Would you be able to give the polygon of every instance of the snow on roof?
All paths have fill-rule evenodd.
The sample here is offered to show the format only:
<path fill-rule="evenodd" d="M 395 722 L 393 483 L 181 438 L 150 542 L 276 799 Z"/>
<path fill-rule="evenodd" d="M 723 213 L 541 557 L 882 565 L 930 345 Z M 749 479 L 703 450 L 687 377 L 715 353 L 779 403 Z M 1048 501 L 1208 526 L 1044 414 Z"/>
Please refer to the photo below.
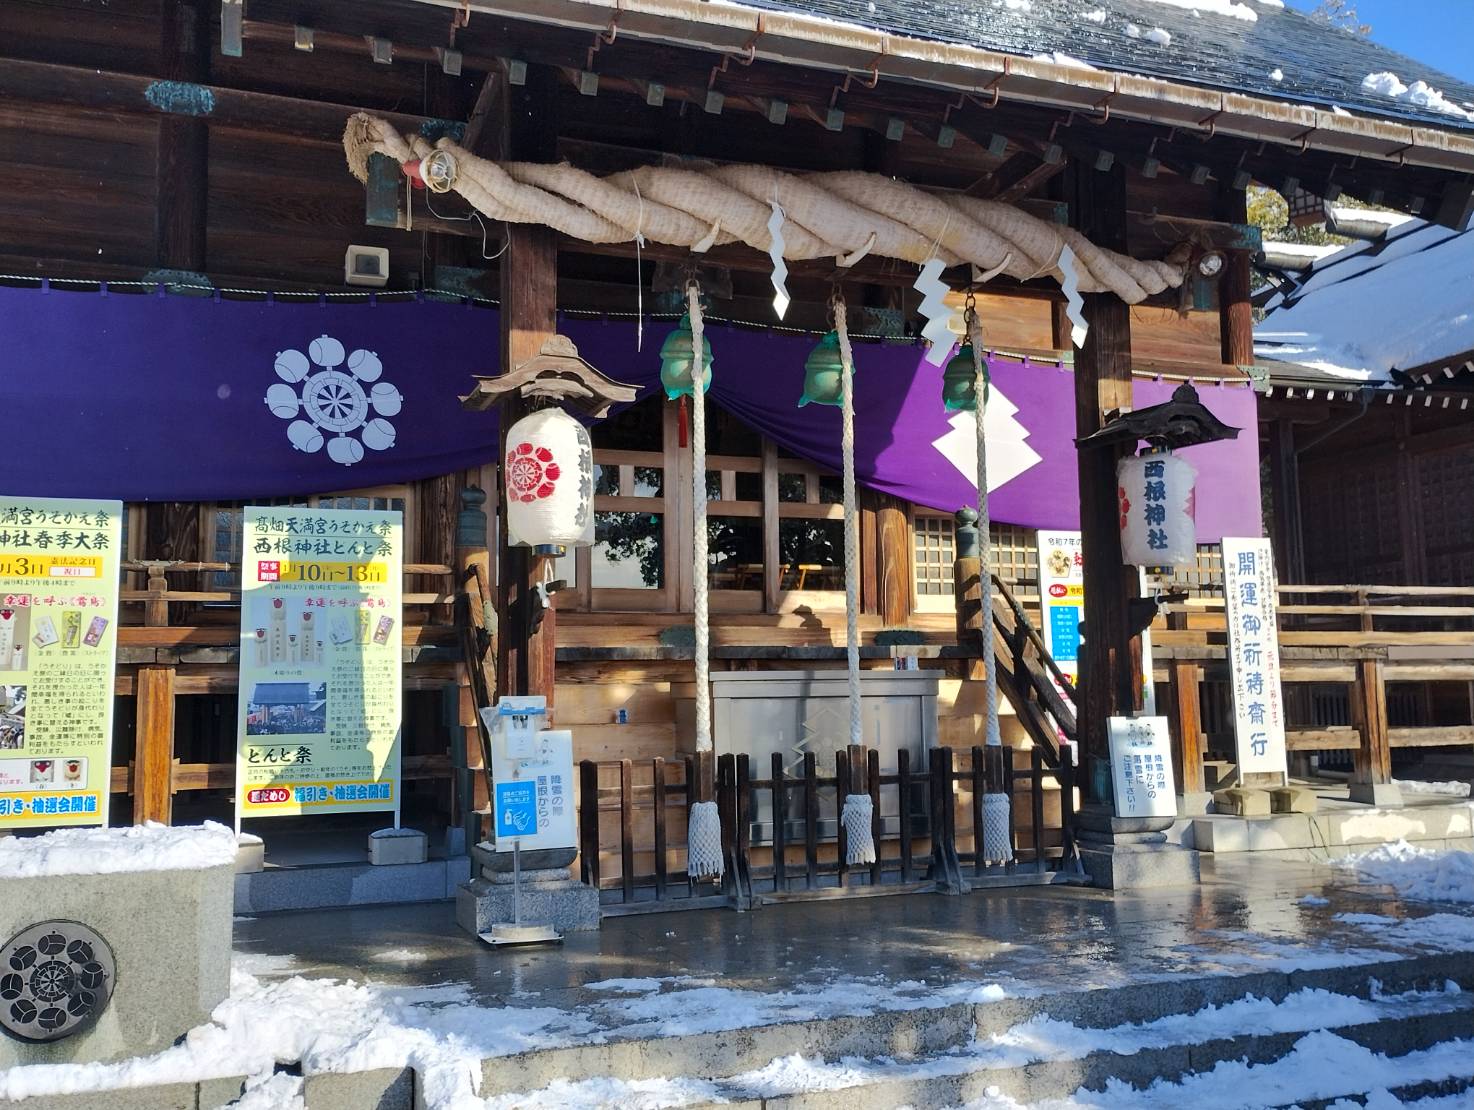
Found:
<path fill-rule="evenodd" d="M 1377 224 L 1389 229 L 1416 219 L 1417 218 L 1402 212 L 1360 208 L 1334 204 L 1328 206 L 1332 219 L 1338 223 L 1350 222 L 1370 224 Z"/>
<path fill-rule="evenodd" d="M 1474 228 L 1461 232 L 1413 219 L 1391 228 L 1381 242 L 1354 242 L 1312 266 L 1302 287 L 1288 298 L 1276 294 L 1268 303 L 1269 315 L 1255 328 L 1255 353 L 1259 359 L 1299 363 L 1340 379 L 1374 383 L 1389 382 L 1393 371 L 1425 367 L 1442 360 L 1467 359 L 1474 348 Z"/>
<path fill-rule="evenodd" d="M 95 875 L 160 870 L 195 870 L 235 863 L 237 844 L 233 831 L 213 821 L 200 826 L 170 827 L 151 822 L 142 825 L 117 828 L 64 828 L 33 837 L 12 836 L 0 839 L 0 880 L 68 875 Z"/>

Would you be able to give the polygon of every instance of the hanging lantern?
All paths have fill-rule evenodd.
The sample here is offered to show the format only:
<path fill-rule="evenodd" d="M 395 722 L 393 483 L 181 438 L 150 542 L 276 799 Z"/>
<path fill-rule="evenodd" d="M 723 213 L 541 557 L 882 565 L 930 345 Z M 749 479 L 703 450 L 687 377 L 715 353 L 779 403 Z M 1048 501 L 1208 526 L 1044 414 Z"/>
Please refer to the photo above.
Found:
<path fill-rule="evenodd" d="M 594 535 L 592 446 L 586 427 L 560 409 L 546 407 L 517 421 L 508 431 L 504 474 L 508 544 L 531 547 L 543 554 L 561 554 L 567 546 L 592 546 Z"/>
<path fill-rule="evenodd" d="M 1154 450 L 1145 454 L 1123 458 L 1117 466 L 1119 514 L 1123 562 L 1149 569 L 1196 565 L 1195 506 L 1195 470 L 1190 464 L 1167 451 Z"/>
<path fill-rule="evenodd" d="M 975 369 L 971 343 L 964 343 L 956 354 L 949 361 L 944 369 L 942 398 L 947 412 L 976 411 L 975 384 Z M 985 360 L 983 368 L 985 396 L 983 401 L 986 406 L 990 389 L 989 369 Z"/>
<path fill-rule="evenodd" d="M 669 399 L 692 394 L 693 337 L 689 314 L 682 317 L 676 329 L 668 335 L 661 348 L 661 381 Z M 709 389 L 712 375 L 712 351 L 710 343 L 703 332 L 703 393 Z"/>
<path fill-rule="evenodd" d="M 824 335 L 808 356 L 805 363 L 805 378 L 803 392 L 798 404 L 801 408 L 810 402 L 841 407 L 843 400 L 843 368 L 837 332 L 831 331 Z"/>

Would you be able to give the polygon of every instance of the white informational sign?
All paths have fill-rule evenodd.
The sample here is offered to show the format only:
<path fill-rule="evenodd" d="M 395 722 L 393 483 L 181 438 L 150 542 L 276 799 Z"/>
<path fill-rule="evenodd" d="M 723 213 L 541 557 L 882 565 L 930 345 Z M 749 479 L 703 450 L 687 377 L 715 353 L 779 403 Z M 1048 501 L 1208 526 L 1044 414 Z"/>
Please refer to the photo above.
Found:
<path fill-rule="evenodd" d="M 1047 649 L 1063 673 L 1073 682 L 1079 677 L 1080 625 L 1083 615 L 1083 553 L 1081 532 L 1041 531 L 1037 535 L 1042 622 L 1041 633 Z"/>
<path fill-rule="evenodd" d="M 1239 773 L 1287 773 L 1284 709 L 1277 635 L 1276 584 L 1270 541 L 1263 538 L 1224 538 L 1222 542 L 1229 656 Z"/>
<path fill-rule="evenodd" d="M 1109 717 L 1108 736 L 1114 794 L 1114 812 L 1118 818 L 1152 817 L 1176 817 L 1177 811 L 1169 729 L 1166 717 Z"/>
<path fill-rule="evenodd" d="M 492 799 L 494 842 L 497 852 L 577 847 L 571 730 L 542 730 L 547 708 L 543 697 L 504 697 L 494 706 L 480 711 L 492 734 L 493 786 Z"/>

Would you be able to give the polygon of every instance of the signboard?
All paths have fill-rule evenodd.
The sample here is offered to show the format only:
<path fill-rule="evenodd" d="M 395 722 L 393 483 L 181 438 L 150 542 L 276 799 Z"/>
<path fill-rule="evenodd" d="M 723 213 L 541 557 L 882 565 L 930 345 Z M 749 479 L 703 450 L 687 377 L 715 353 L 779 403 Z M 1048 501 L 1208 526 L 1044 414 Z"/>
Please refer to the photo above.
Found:
<path fill-rule="evenodd" d="M 122 503 L 117 501 L 67 500 L 0 496 L 0 830 L 21 827 L 99 825 L 107 822 L 110 785 Z"/>
<path fill-rule="evenodd" d="M 1115 816 L 1123 818 L 1144 817 L 1176 817 L 1177 809 L 1169 730 L 1166 717 L 1109 717 L 1108 722 L 1108 737 L 1112 774 Z"/>
<path fill-rule="evenodd" d="M 400 755 L 403 555 L 401 514 L 397 511 L 248 507 L 243 510 L 242 586 L 236 791 L 237 825 L 244 818 L 356 811 L 393 811 L 397 826 L 400 801 Z"/>
<path fill-rule="evenodd" d="M 523 850 L 576 847 L 571 730 L 537 730 L 547 711 L 542 697 L 500 698 L 498 706 L 480 711 L 492 732 L 493 788 L 493 825 L 496 851 L 511 852 L 515 845 Z"/>
<path fill-rule="evenodd" d="M 1276 583 L 1270 541 L 1262 538 L 1223 538 L 1223 556 L 1229 656 L 1239 774 L 1259 772 L 1287 774 L 1285 723 L 1277 634 Z"/>
<path fill-rule="evenodd" d="M 1083 552 L 1080 532 L 1041 531 L 1037 535 L 1040 591 L 1043 620 L 1041 634 L 1047 649 L 1063 673 L 1073 681 L 1078 677 L 1080 646 L 1079 628 L 1083 615 Z"/>

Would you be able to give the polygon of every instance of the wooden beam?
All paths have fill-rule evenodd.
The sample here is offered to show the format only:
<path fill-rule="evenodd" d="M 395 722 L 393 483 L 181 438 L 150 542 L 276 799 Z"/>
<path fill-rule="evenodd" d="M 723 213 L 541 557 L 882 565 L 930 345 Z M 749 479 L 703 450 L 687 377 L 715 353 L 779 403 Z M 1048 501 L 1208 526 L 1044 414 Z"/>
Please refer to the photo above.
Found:
<path fill-rule="evenodd" d="M 1361 660 L 1356 665 L 1357 677 L 1352 689 L 1352 713 L 1354 722 L 1361 735 L 1361 742 L 1354 752 L 1352 782 L 1356 784 L 1382 784 L 1391 782 L 1390 740 L 1386 700 L 1384 664 L 1381 660 Z"/>
<path fill-rule="evenodd" d="M 1007 203 L 1014 203 L 1031 194 L 1042 185 L 1063 171 L 1068 161 L 1063 157 L 1054 162 L 1047 162 L 1031 151 L 1020 151 L 1011 157 L 989 176 L 985 193 L 988 198 Z"/>
<path fill-rule="evenodd" d="M 1137 574 L 1123 566 L 1118 521 L 1116 466 L 1123 450 L 1095 447 L 1078 452 L 1078 462 L 1085 601 L 1079 725 L 1086 766 L 1086 790 L 1092 801 L 1103 802 L 1110 775 L 1095 768 L 1108 761 L 1107 718 L 1135 711 L 1141 695 L 1140 639 L 1130 634 L 1127 615 L 1128 603 L 1136 593 Z M 1101 293 L 1084 296 L 1088 335 L 1075 360 L 1076 435 L 1084 438 L 1103 426 L 1107 412 L 1132 407 L 1130 307 L 1114 295 Z M 1064 186 L 1071 207 L 1072 223 L 1099 246 L 1124 251 L 1127 226 L 1124 167 L 1100 172 L 1074 164 Z"/>
<path fill-rule="evenodd" d="M 155 262 L 162 269 L 202 272 L 206 265 L 206 227 L 208 126 L 202 119 L 171 114 L 158 119 L 155 196 Z M 164 83 L 197 82 L 207 79 L 209 51 L 204 40 L 210 23 L 194 0 L 164 0 L 160 18 L 160 74 Z"/>
<path fill-rule="evenodd" d="M 18 101 L 70 106 L 87 109 L 202 120 L 211 126 L 268 132 L 278 136 L 333 142 L 341 141 L 346 121 L 355 111 L 368 110 L 404 131 L 417 131 L 426 135 L 459 137 L 463 132 L 463 123 L 423 116 L 184 81 L 162 81 L 151 77 L 0 57 L 0 96 Z"/>
<path fill-rule="evenodd" d="M 549 606 L 536 629 L 530 628 L 534 586 L 543 580 L 544 562 L 525 549 L 508 546 L 504 527 L 498 533 L 499 601 L 498 671 L 499 692 L 545 696 L 551 709 L 554 697 L 555 640 L 556 610 Z M 505 252 L 500 262 L 502 366 L 506 372 L 536 355 L 557 328 L 557 270 L 558 236 L 545 226 L 508 225 Z M 529 70 L 527 85 L 512 87 L 501 109 L 502 150 L 517 160 L 552 161 L 556 142 L 556 123 L 545 115 L 554 77 L 550 70 Z M 527 411 L 522 397 L 513 394 L 501 403 L 499 460 L 506 457 L 508 428 Z"/>
<path fill-rule="evenodd" d="M 175 696 L 173 667 L 148 665 L 138 667 L 135 690 L 136 704 L 136 749 L 133 822 L 155 821 L 165 824 L 171 823 Z"/>

